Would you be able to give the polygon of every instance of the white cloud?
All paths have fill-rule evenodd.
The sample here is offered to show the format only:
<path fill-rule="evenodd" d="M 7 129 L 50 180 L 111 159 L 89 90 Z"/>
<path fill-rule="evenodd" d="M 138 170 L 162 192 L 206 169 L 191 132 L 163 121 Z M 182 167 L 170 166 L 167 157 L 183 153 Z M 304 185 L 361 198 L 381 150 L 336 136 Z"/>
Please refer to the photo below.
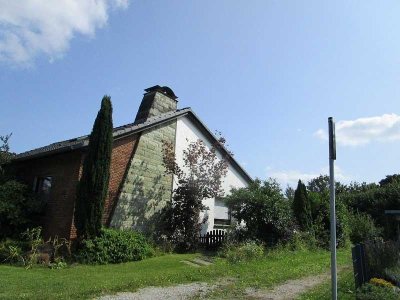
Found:
<path fill-rule="evenodd" d="M 353 146 L 364 145 L 375 141 L 382 142 L 388 142 L 400 140 L 400 116 L 393 113 L 394 114 L 386 114 L 379 116 L 365 118 L 361 118 L 353 120 L 341 121 L 337 122 L 336 127 L 336 137 L 337 143 L 346 146 Z M 325 140 L 327 139 L 327 134 L 325 130 L 320 129 L 313 134 L 319 138 Z"/>
<path fill-rule="evenodd" d="M 325 175 L 329 174 L 329 167 L 324 167 L 319 170 L 319 172 L 302 172 L 298 170 L 290 170 L 276 171 L 269 174 L 269 177 L 275 178 L 279 182 L 284 189 L 287 185 L 291 186 L 295 188 L 299 179 L 306 183 L 312 179 L 317 177 L 321 175 Z M 339 166 L 335 165 L 335 180 L 345 183 L 349 182 L 354 179 L 349 175 L 344 172 Z"/>
<path fill-rule="evenodd" d="M 125 9 L 128 5 L 128 0 L 60 0 L 54 1 L 34 0 L 16 1 L 0 0 L 0 61 L 20 65 L 30 65 L 36 56 L 43 54 L 47 56 L 50 61 L 61 56 L 68 50 L 71 39 L 77 34 L 93 37 L 97 28 L 101 28 L 107 24 L 109 9 Z"/>
<path fill-rule="evenodd" d="M 322 129 L 317 130 L 314 134 L 314 136 L 315 136 L 323 140 L 328 140 L 328 134 Z"/>

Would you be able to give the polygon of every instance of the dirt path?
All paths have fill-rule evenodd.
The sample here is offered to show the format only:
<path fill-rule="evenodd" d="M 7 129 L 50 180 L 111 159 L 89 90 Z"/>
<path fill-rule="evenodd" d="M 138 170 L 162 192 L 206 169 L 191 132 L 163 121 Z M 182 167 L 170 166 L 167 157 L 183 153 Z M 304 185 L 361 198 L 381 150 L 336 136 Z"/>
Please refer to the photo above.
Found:
<path fill-rule="evenodd" d="M 141 289 L 136 292 L 132 293 L 128 292 L 123 293 L 119 293 L 115 295 L 104 296 L 99 298 L 99 300 L 152 300 L 156 299 L 161 300 L 178 300 L 189 299 L 195 296 L 197 296 L 201 298 L 214 289 L 217 286 L 211 286 L 206 283 L 192 283 L 190 284 L 183 284 L 174 286 L 166 287 L 148 287 Z"/>
<path fill-rule="evenodd" d="M 246 295 L 251 299 L 279 300 L 287 300 L 296 299 L 299 295 L 312 288 L 322 283 L 330 278 L 329 272 L 323 274 L 305 277 L 299 279 L 286 281 L 286 282 L 280 285 L 276 286 L 271 290 L 266 290 L 246 289 Z"/>
<path fill-rule="evenodd" d="M 98 298 L 98 300 L 151 300 L 155 299 L 162 300 L 181 300 L 194 298 L 197 299 L 207 299 L 212 298 L 212 292 L 218 288 L 234 284 L 235 280 L 231 278 L 227 278 L 218 281 L 218 284 L 211 285 L 203 282 L 198 283 L 182 284 L 174 286 L 164 287 L 148 287 L 140 289 L 135 292 L 125 292 L 112 295 L 108 295 Z M 296 299 L 299 295 L 331 278 L 328 272 L 323 274 L 315 275 L 287 281 L 280 285 L 276 286 L 271 290 L 249 288 L 245 290 L 245 294 L 239 299 L 253 299 L 276 300 L 289 300 Z"/>

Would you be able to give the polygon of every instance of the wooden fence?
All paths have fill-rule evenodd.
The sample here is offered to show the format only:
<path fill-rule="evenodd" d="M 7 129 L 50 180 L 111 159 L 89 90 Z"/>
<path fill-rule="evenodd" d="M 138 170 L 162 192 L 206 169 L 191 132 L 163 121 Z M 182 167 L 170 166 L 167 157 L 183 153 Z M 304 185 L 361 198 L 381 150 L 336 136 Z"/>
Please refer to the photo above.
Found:
<path fill-rule="evenodd" d="M 384 269 L 395 267 L 398 262 L 398 255 L 400 252 L 400 241 L 385 241 L 381 239 L 376 239 L 355 245 L 352 249 L 353 266 L 354 270 L 355 283 L 357 288 L 368 281 L 372 278 L 382 278 L 396 283 L 397 286 L 400 286 L 400 280 L 398 280 L 396 275 L 387 275 Z"/>
<path fill-rule="evenodd" d="M 221 246 L 225 240 L 227 235 L 225 231 L 223 230 L 213 230 L 203 235 L 200 235 L 200 245 L 205 248 L 210 250 L 214 250 Z"/>
<path fill-rule="evenodd" d="M 352 249 L 352 253 L 353 267 L 355 283 L 356 288 L 360 287 L 365 283 L 369 281 L 370 277 L 368 273 L 369 273 L 368 266 L 366 261 L 365 248 L 364 244 L 356 244 Z"/>

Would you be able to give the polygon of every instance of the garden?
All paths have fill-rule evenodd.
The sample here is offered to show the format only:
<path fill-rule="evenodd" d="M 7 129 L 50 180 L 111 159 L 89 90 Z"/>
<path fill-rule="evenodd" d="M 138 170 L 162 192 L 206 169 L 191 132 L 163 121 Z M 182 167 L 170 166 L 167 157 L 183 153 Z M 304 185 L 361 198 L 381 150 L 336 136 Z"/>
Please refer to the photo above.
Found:
<path fill-rule="evenodd" d="M 54 237 L 44 240 L 40 226 L 40 218 L 45 204 L 22 182 L 18 181 L 12 171 L 12 154 L 8 146 L 9 136 L 2 137 L 0 171 L 0 299 L 85 299 L 118 292 L 133 291 L 146 286 L 168 286 L 193 282 L 203 282 L 211 287 L 205 297 L 212 298 L 253 297 L 290 280 L 296 280 L 309 276 L 318 278 L 308 289 L 295 294 L 302 299 L 330 299 L 328 274 L 330 263 L 329 242 L 329 177 L 321 175 L 305 183 L 299 180 L 296 190 L 289 187 L 284 191 L 274 179 L 262 180 L 256 179 L 246 188 L 232 189 L 229 195 L 223 198 L 229 208 L 233 221 L 224 242 L 218 250 L 211 252 L 201 248 L 199 242 L 200 227 L 206 221 L 199 216 L 208 209 L 203 203 L 204 198 L 222 197 L 221 183 L 227 171 L 227 161 L 218 158 L 218 148 L 225 144 L 223 137 L 209 150 L 201 140 L 191 144 L 184 154 L 184 167 L 176 163 L 172 144 L 165 143 L 163 151 L 166 174 L 174 174 L 179 182 L 170 202 L 156 215 L 154 232 L 148 235 L 130 230 L 106 228 L 102 225 L 103 206 L 108 187 L 112 137 L 112 113 L 110 97 L 104 97 L 92 131 L 76 199 L 75 224 L 78 235 L 75 241 Z M 391 175 L 383 179 L 379 184 L 353 183 L 346 185 L 337 182 L 337 239 L 339 270 L 339 299 L 400 299 L 400 255 L 396 220 L 382 212 L 400 208 L 400 175 Z M 361 243 L 369 246 L 370 279 L 355 290 L 350 247 Z M 208 260 L 208 265 L 195 265 L 198 259 Z"/>

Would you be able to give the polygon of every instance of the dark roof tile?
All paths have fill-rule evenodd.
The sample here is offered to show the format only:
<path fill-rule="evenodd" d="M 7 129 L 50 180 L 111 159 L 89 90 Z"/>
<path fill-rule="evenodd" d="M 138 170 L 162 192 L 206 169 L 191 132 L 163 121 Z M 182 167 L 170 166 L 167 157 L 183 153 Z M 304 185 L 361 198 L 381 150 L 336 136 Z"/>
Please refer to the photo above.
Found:
<path fill-rule="evenodd" d="M 146 122 L 140 122 L 132 123 L 113 128 L 113 135 L 114 139 L 122 138 L 127 135 L 138 133 L 142 131 L 164 123 L 184 115 L 190 116 L 200 127 L 205 135 L 212 139 L 216 140 L 216 138 L 203 122 L 202 122 L 190 108 L 185 108 L 149 118 Z M 69 151 L 85 147 L 88 145 L 89 139 L 89 135 L 58 142 L 18 154 L 14 159 L 14 161 L 21 161 Z M 252 181 L 251 177 L 237 162 L 226 148 L 222 146 L 221 150 L 228 156 L 229 160 L 235 167 L 248 181 Z"/>

